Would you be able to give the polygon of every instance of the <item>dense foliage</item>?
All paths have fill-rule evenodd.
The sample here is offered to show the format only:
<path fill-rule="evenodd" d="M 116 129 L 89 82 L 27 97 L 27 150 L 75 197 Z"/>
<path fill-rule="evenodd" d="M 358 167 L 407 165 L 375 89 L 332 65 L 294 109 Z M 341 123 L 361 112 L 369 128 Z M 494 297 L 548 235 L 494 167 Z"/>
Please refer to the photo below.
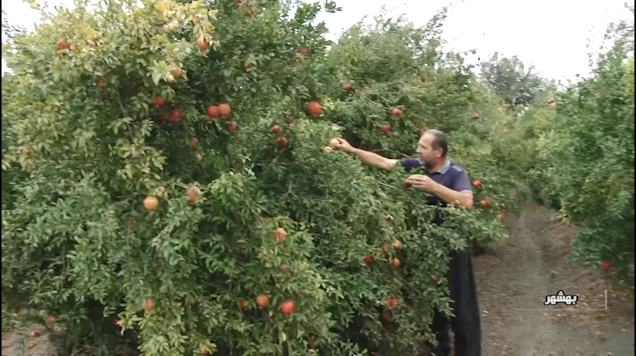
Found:
<path fill-rule="evenodd" d="M 245 0 L 232 2 L 143 1 L 143 8 L 128 0 L 112 0 L 47 14 L 34 33 L 15 33 L 3 53 L 13 73 L 3 75 L 3 111 L 2 258 L 3 320 L 48 322 L 63 331 L 60 345 L 67 351 L 81 349 L 95 355 L 137 349 L 143 354 L 179 355 L 215 352 L 225 355 L 280 354 L 361 355 L 373 350 L 394 354 L 414 353 L 430 335 L 428 328 L 433 307 L 450 312 L 445 276 L 447 253 L 452 249 L 506 238 L 501 221 L 506 211 L 516 212 L 529 191 L 521 178 L 533 163 L 531 140 L 524 145 L 510 144 L 528 138 L 502 100 L 481 85 L 461 54 L 442 52 L 441 28 L 446 11 L 436 14 L 424 28 L 382 17 L 372 26 L 355 25 L 336 44 L 325 40 L 326 26 L 314 23 L 318 13 L 339 11 L 335 4 Z M 474 210 L 424 206 L 425 193 L 401 187 L 408 174 L 400 168 L 391 174 L 373 169 L 342 152 L 324 148 L 333 137 L 343 137 L 355 145 L 395 158 L 412 155 L 421 130 L 437 127 L 450 134 L 450 156 L 468 169 L 476 193 Z M 429 222 L 436 213 L 446 214 L 448 222 L 438 228 Z M 565 193 L 558 174 L 550 171 L 556 188 Z"/>
<path fill-rule="evenodd" d="M 611 27 L 607 39 L 611 47 L 599 56 L 592 76 L 581 80 L 558 94 L 551 122 L 544 126 L 537 143 L 538 161 L 531 173 L 534 179 L 542 181 L 542 196 L 550 203 L 559 207 L 562 218 L 576 224 L 580 229 L 573 245 L 574 250 L 572 256 L 591 266 L 598 266 L 607 261 L 618 272 L 618 276 L 633 283 L 634 271 L 634 47 L 634 25 L 622 22 Z"/>

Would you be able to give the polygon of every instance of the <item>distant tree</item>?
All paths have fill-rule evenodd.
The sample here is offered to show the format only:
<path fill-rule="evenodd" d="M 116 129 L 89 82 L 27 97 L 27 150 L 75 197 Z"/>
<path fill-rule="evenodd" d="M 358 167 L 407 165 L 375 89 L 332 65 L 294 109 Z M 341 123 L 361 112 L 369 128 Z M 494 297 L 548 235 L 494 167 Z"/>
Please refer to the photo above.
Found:
<path fill-rule="evenodd" d="M 537 94 L 545 92 L 548 88 L 548 83 L 537 74 L 533 73 L 534 66 L 530 66 L 527 70 L 521 60 L 514 56 L 510 58 L 504 57 L 496 52 L 486 61 L 482 61 L 479 65 L 480 72 L 479 77 L 489 89 L 492 92 L 498 95 L 507 103 L 512 106 L 527 106 L 533 103 L 534 99 Z"/>

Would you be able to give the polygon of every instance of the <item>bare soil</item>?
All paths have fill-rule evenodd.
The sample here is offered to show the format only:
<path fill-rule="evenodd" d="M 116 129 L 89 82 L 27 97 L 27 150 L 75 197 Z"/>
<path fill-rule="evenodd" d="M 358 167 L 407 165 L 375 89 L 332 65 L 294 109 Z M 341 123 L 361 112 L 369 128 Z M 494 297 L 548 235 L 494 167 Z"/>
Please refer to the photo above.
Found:
<path fill-rule="evenodd" d="M 482 315 L 482 355 L 487 356 L 589 356 L 611 355 L 622 356 L 634 355 L 634 288 L 609 286 L 603 271 L 584 268 L 564 260 L 576 231 L 573 227 L 552 219 L 554 211 L 534 203 L 528 203 L 523 209 L 520 217 L 506 216 L 505 223 L 510 232 L 510 238 L 487 253 L 474 258 L 480 307 Z M 2 355 L 56 356 L 44 330 L 35 326 L 16 330 L 3 336 L 2 345 Z M 569 306 L 562 304 L 547 306 L 543 304 L 547 295 L 556 295 L 561 289 L 565 294 L 578 296 L 577 304 Z M 36 337 L 29 337 L 30 330 L 36 330 L 41 333 Z M 605 293 L 607 289 L 607 309 L 605 309 Z"/>
<path fill-rule="evenodd" d="M 634 288 L 610 286 L 606 281 L 604 271 L 585 268 L 570 263 L 564 259 L 576 232 L 574 228 L 553 219 L 554 211 L 534 203 L 528 203 L 523 209 L 520 217 L 506 216 L 505 224 L 510 231 L 510 238 L 486 254 L 474 258 L 482 321 L 482 334 L 483 355 L 491 356 L 536 355 L 546 356 L 603 355 L 634 355 Z M 547 295 L 556 295 L 561 289 L 565 295 L 578 295 L 577 305 L 544 305 Z M 607 290 L 607 310 L 605 310 L 605 290 Z"/>
<path fill-rule="evenodd" d="M 54 348 L 49 340 L 49 335 L 44 327 L 34 325 L 31 327 L 24 327 L 16 329 L 9 333 L 3 334 L 2 339 L 2 356 L 58 356 Z M 29 335 L 33 330 L 37 333 L 35 336 Z"/>

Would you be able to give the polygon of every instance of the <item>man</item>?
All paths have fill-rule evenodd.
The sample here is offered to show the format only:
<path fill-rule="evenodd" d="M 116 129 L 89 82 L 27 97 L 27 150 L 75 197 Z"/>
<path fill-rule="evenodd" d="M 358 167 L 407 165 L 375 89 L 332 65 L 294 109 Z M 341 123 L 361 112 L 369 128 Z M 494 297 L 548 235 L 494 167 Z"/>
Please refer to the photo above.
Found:
<path fill-rule="evenodd" d="M 412 174 L 406 181 L 412 188 L 419 189 L 431 194 L 426 204 L 456 205 L 470 210 L 473 206 L 473 198 L 472 189 L 468 175 L 464 168 L 450 160 L 447 156 L 448 143 L 446 135 L 438 130 L 427 130 L 419 140 L 416 152 L 419 158 L 389 159 L 368 151 L 354 148 L 346 141 L 340 138 L 341 149 L 356 156 L 364 163 L 391 172 L 399 162 L 408 171 L 417 168 L 424 168 L 429 175 Z M 479 309 L 470 252 L 456 250 L 451 252 L 448 274 L 450 296 L 455 317 L 449 320 L 436 310 L 431 328 L 437 335 L 438 345 L 433 351 L 436 356 L 451 355 L 449 323 L 455 336 L 455 355 L 460 356 L 481 356 L 481 331 Z M 444 221 L 439 214 L 433 223 L 439 225 Z"/>

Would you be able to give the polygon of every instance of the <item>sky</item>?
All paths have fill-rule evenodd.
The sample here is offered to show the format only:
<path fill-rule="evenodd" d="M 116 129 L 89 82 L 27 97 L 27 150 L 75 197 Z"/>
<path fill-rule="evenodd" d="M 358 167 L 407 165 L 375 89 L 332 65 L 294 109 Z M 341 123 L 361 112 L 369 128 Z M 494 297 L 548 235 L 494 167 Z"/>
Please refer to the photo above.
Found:
<path fill-rule="evenodd" d="M 443 6 L 449 6 L 448 17 L 443 27 L 447 48 L 458 51 L 477 50 L 476 54 L 468 57 L 467 62 L 477 64 L 477 58 L 487 58 L 496 51 L 508 57 L 517 55 L 526 66 L 534 66 L 536 72 L 544 77 L 563 81 L 574 80 L 576 75 L 587 76 L 590 70 L 588 53 L 598 51 L 609 22 L 631 18 L 631 13 L 625 7 L 625 0 L 586 1 L 576 0 L 538 0 L 530 1 L 492 0 L 451 0 L 417 0 L 337 0 L 343 11 L 335 14 L 323 13 L 318 20 L 325 21 L 330 32 L 329 39 L 336 40 L 341 32 L 367 16 L 371 19 L 385 8 L 389 14 L 397 16 L 404 14 L 409 21 L 422 26 Z M 38 11 L 32 10 L 26 2 L 19 0 L 2 0 L 2 8 L 7 15 L 9 24 L 24 27 L 31 30 L 40 17 Z M 73 7 L 73 0 L 49 0 L 47 4 Z M 7 70 L 3 60 L 2 72 Z"/>

